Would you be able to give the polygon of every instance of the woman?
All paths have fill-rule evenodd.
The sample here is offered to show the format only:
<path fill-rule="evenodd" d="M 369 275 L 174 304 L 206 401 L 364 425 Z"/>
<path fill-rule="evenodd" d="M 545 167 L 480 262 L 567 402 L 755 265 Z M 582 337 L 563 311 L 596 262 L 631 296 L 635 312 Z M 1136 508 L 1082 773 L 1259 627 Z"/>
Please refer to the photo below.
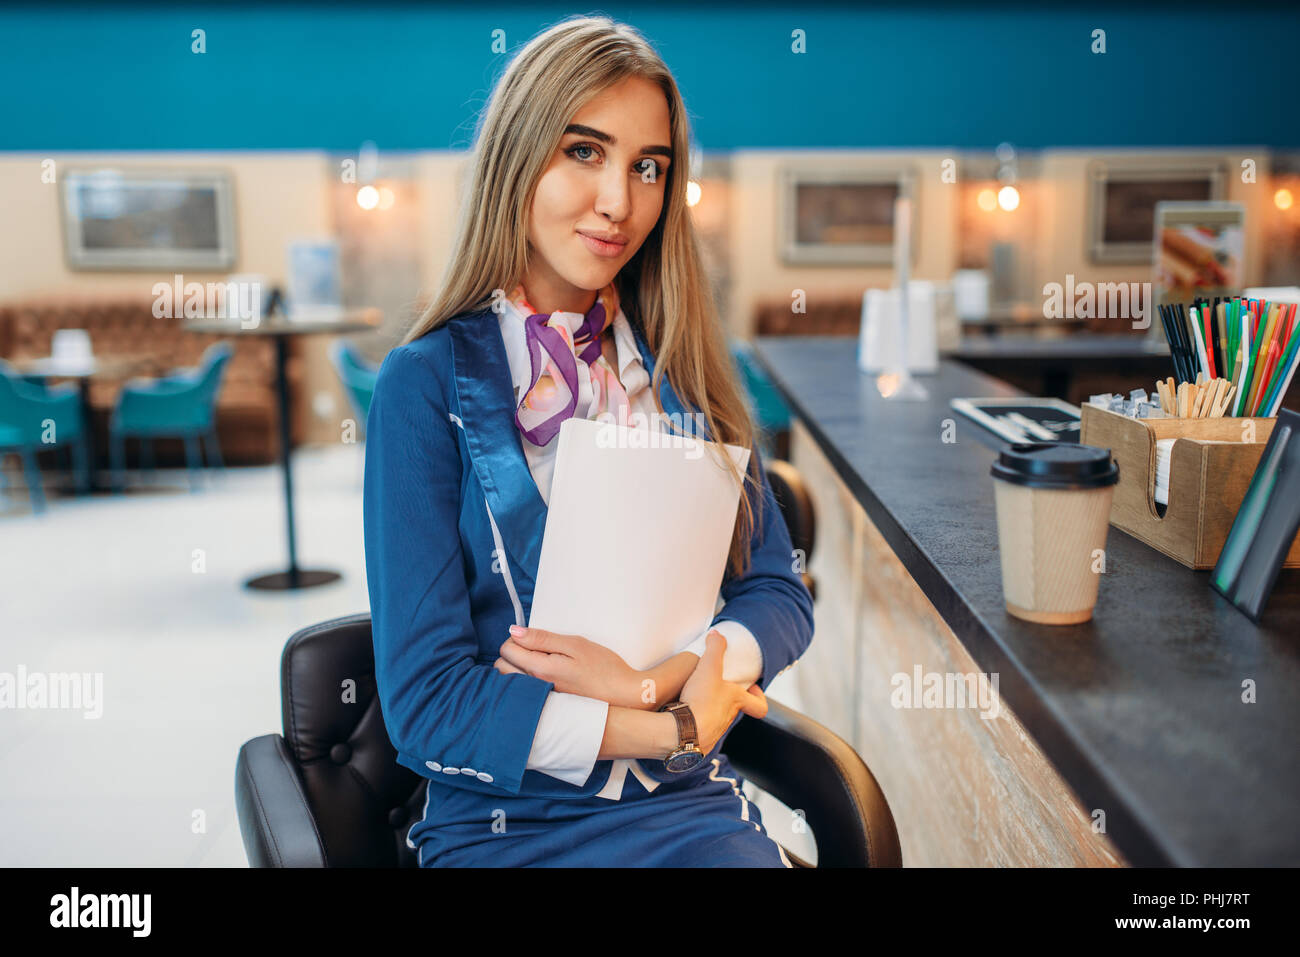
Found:
<path fill-rule="evenodd" d="M 559 424 L 569 416 L 624 418 L 633 426 L 652 413 L 702 417 L 706 438 L 752 448 L 754 435 L 712 303 L 686 205 L 687 123 L 681 96 L 665 65 L 637 33 L 604 17 L 565 21 L 534 38 L 511 63 L 485 110 L 454 250 L 438 298 L 381 366 L 368 419 L 364 506 L 365 544 L 380 702 L 400 762 L 430 780 L 423 815 L 407 836 L 422 866 L 790 866 L 719 747 L 741 712 L 762 718 L 768 709 L 763 691 L 812 641 L 812 599 L 792 568 L 792 548 L 755 450 L 744 475 L 709 441 L 744 486 L 721 596 L 725 606 L 707 635 L 645 673 L 634 671 L 617 654 L 583 638 L 526 629 L 538 565 Z M 604 542 L 593 528 L 593 560 L 612 561 L 633 542 Z M 694 720 L 700 759 L 691 746 L 687 712 Z"/>

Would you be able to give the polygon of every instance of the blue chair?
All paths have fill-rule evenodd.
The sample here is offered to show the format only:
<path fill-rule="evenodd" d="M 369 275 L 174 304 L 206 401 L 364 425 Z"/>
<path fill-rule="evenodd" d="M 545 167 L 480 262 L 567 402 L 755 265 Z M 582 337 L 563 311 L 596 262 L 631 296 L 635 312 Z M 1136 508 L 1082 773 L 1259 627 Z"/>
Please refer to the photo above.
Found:
<path fill-rule="evenodd" d="M 142 442 L 142 459 L 151 439 L 161 437 L 180 437 L 184 440 L 193 491 L 197 491 L 199 470 L 203 463 L 201 438 L 206 440 L 209 462 L 213 459 L 218 467 L 224 467 L 220 454 L 215 425 L 217 399 L 226 366 L 234 350 L 228 342 L 217 342 L 206 350 L 198 368 L 182 370 L 155 380 L 137 379 L 125 383 L 109 422 L 114 491 L 122 492 L 125 464 L 125 439 L 130 436 L 136 436 Z"/>
<path fill-rule="evenodd" d="M 789 429 L 790 423 L 790 412 L 776 388 L 764 372 L 753 355 L 752 347 L 743 342 L 733 341 L 731 345 L 731 354 L 740 373 L 750 401 L 750 408 L 759 432 L 760 451 L 765 459 L 773 458 L 773 439 L 776 434 Z"/>
<path fill-rule="evenodd" d="M 78 388 L 73 384 L 51 387 L 33 385 L 4 360 L 0 358 L 0 459 L 10 453 L 17 453 L 22 461 L 34 512 L 42 512 L 46 506 L 36 454 L 40 450 L 71 446 L 80 490 L 85 491 L 89 486 L 89 458 L 86 445 L 86 431 Z"/>
<path fill-rule="evenodd" d="M 335 340 L 330 349 L 330 358 L 363 428 L 366 421 L 379 369 L 364 359 L 354 345 L 344 340 Z"/>

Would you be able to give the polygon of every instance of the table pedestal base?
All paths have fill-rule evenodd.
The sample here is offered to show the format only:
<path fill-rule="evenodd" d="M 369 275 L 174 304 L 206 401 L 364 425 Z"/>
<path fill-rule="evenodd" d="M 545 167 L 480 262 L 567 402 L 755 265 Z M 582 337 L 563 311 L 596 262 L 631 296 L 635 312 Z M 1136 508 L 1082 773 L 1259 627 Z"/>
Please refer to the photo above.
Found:
<path fill-rule="evenodd" d="M 328 570 L 314 570 L 300 569 L 295 567 L 288 570 L 264 575 L 247 580 L 244 584 L 246 588 L 260 590 L 289 590 L 313 587 L 329 583 L 341 579 L 341 573 Z"/>

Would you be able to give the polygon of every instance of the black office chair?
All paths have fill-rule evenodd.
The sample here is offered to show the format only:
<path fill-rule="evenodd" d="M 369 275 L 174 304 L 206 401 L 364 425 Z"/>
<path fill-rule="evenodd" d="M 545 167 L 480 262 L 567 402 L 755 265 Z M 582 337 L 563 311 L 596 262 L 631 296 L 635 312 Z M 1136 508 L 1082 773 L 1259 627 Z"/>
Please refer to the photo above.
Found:
<path fill-rule="evenodd" d="M 319 623 L 296 632 L 285 646 L 281 666 L 283 734 L 266 734 L 243 744 L 236 765 L 236 803 L 242 837 L 250 865 L 259 867 L 416 866 L 415 854 L 406 846 L 405 835 L 423 809 L 424 779 L 398 763 L 382 717 L 375 681 L 370 615 L 362 613 Z M 862 759 L 844 740 L 820 724 L 769 698 L 769 714 L 762 720 L 741 716 L 722 748 L 740 774 L 793 809 L 801 809 L 817 843 L 818 867 L 901 866 L 901 850 L 893 817 L 881 789 Z M 346 680 L 355 681 L 355 703 L 344 703 L 341 691 Z M 800 482 L 790 502 L 806 494 Z M 810 866 L 788 851 L 792 864 Z M 801 539 L 811 548 L 810 534 Z"/>

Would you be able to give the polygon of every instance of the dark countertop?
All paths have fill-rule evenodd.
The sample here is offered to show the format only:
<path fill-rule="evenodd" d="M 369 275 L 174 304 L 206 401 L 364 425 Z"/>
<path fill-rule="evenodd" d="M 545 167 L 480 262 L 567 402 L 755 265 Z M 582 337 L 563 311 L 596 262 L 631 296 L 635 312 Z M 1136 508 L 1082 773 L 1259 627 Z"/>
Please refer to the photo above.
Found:
<path fill-rule="evenodd" d="M 1021 392 L 950 359 L 941 359 L 939 373 L 917 377 L 931 394 L 926 402 L 891 402 L 879 397 L 872 377 L 858 372 L 853 337 L 760 337 L 755 353 L 878 529 L 981 669 L 999 675 L 999 692 L 1088 810 L 1105 809 L 1108 836 L 1133 865 L 1300 866 L 1300 569 L 1283 569 L 1258 627 L 1208 586 L 1210 571 L 1192 571 L 1112 526 L 1107 540 L 1107 564 L 1092 622 L 1071 626 L 1036 625 L 1007 615 L 1003 602 L 991 468 L 1000 440 L 948 406 L 951 397 L 1017 396 Z M 939 437 L 946 417 L 955 420 L 957 442 L 945 445 Z M 1241 703 L 1242 681 L 1256 682 L 1257 704 Z"/>
<path fill-rule="evenodd" d="M 1087 333 L 1047 337 L 1018 333 L 1000 333 L 995 335 L 963 335 L 954 349 L 943 351 L 943 355 L 961 359 L 1007 359 L 1160 358 L 1169 356 L 1168 346 L 1162 342 L 1153 342 L 1145 336 L 1105 333 Z"/>

